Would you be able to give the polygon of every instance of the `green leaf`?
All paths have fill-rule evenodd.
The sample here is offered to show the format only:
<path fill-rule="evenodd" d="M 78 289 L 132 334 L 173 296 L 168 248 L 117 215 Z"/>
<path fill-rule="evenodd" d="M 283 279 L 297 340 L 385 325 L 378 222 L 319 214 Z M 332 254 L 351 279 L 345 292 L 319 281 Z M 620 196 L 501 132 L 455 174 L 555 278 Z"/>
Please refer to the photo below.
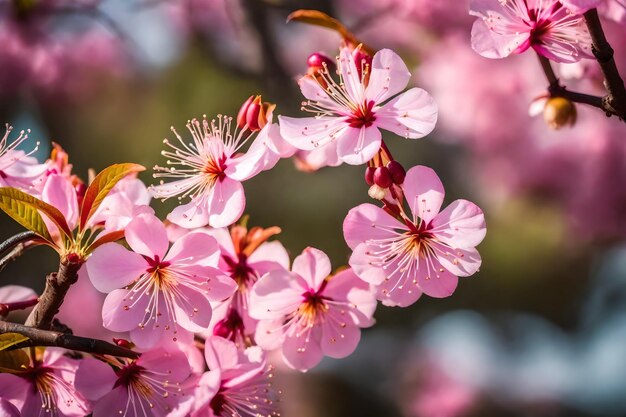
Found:
<path fill-rule="evenodd" d="M 52 243 L 52 239 L 48 230 L 39 211 L 45 214 L 66 236 L 71 237 L 72 233 L 62 213 L 54 207 L 30 195 L 11 187 L 2 187 L 0 190 L 0 208 L 17 222 L 28 229 L 33 231 L 47 241 Z"/>
<path fill-rule="evenodd" d="M 0 335 L 0 351 L 2 351 L 20 343 L 28 340 L 29 338 L 20 334 L 16 333 L 5 333 Z"/>
<path fill-rule="evenodd" d="M 80 214 L 80 229 L 83 230 L 87 222 L 96 211 L 104 199 L 118 182 L 129 174 L 142 172 L 146 168 L 138 164 L 128 163 L 122 163 L 109 166 L 99 173 L 91 183 L 86 192 L 83 201 Z"/>

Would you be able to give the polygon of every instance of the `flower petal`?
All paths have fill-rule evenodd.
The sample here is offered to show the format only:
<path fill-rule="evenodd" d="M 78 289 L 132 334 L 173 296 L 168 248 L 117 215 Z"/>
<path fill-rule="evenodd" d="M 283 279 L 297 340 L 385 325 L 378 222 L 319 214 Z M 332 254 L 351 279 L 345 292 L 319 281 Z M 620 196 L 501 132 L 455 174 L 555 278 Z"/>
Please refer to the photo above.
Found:
<path fill-rule="evenodd" d="M 376 111 L 376 117 L 375 126 L 392 132 L 402 137 L 414 139 L 424 137 L 433 131 L 436 125 L 438 114 L 437 104 L 432 96 L 424 90 L 419 88 L 413 88 L 394 98 L 377 110 Z"/>
<path fill-rule="evenodd" d="M 243 187 L 241 183 L 226 177 L 219 181 L 217 181 L 209 198 L 207 203 L 209 218 L 209 225 L 212 227 L 225 227 L 230 225 L 239 219 L 243 213 L 245 206 L 245 196 Z"/>
<path fill-rule="evenodd" d="M 188 233 L 176 241 L 169 250 L 164 260 L 173 264 L 182 265 L 194 265 L 209 266 L 216 267 L 220 254 L 219 246 L 215 238 L 202 231 Z"/>
<path fill-rule="evenodd" d="M 348 356 L 354 352 L 360 340 L 361 334 L 359 327 L 346 321 L 346 317 L 341 315 L 339 311 L 335 308 L 331 308 L 326 315 L 326 319 L 322 324 L 322 330 L 321 347 L 324 355 L 335 358 L 343 358 Z"/>
<path fill-rule="evenodd" d="M 320 288 L 326 277 L 330 275 L 332 268 L 329 257 L 322 251 L 315 248 L 308 247 L 298 256 L 294 259 L 292 267 L 292 272 L 297 274 L 305 280 L 310 288 L 316 291 Z"/>
<path fill-rule="evenodd" d="M 101 398 L 111 391 L 117 379 L 115 374 L 111 366 L 99 360 L 94 359 L 90 357 L 86 357 L 81 361 L 76 374 L 75 385 L 77 390 L 83 394 L 88 400 L 95 401 Z"/>
<path fill-rule="evenodd" d="M 250 294 L 250 300 L 249 313 L 251 317 L 260 320 L 269 320 L 281 318 L 298 308 L 302 300 L 302 294 L 309 289 L 306 282 L 296 274 L 281 270 L 275 270 L 264 276 L 254 285 Z"/>
<path fill-rule="evenodd" d="M 158 256 L 162 260 L 167 252 L 169 245 L 169 241 L 167 237 L 167 233 L 164 225 L 157 217 L 149 213 L 145 213 L 138 216 L 127 225 L 125 232 L 125 238 L 132 250 L 140 254 L 154 259 Z"/>
<path fill-rule="evenodd" d="M 177 324 L 189 331 L 195 333 L 205 331 L 208 329 L 211 320 L 212 310 L 210 303 L 207 296 L 195 289 L 182 285 L 178 285 L 176 293 L 176 297 L 173 304 L 173 309 Z"/>
<path fill-rule="evenodd" d="M 408 170 L 403 185 L 405 193 L 405 197 L 414 216 L 418 216 L 428 224 L 438 214 L 444 199 L 445 193 L 443 185 L 434 170 L 425 166 L 416 166 Z"/>
<path fill-rule="evenodd" d="M 261 244 L 247 259 L 248 264 L 261 276 L 272 270 L 281 268 L 287 270 L 289 269 L 290 260 L 287 251 L 280 241 L 272 241 Z"/>
<path fill-rule="evenodd" d="M 401 57 L 389 49 L 382 49 L 375 54 L 373 58 L 369 81 L 368 85 L 365 91 L 365 96 L 368 101 L 373 101 L 376 103 L 380 103 L 397 94 L 403 90 L 407 85 L 411 75 Z"/>
<path fill-rule="evenodd" d="M 486 228 L 484 215 L 481 209 L 475 204 L 466 200 L 456 200 L 448 206 L 433 219 L 431 232 L 436 235 L 437 239 L 445 243 L 454 248 L 472 248 L 481 243 L 486 234 Z"/>
<path fill-rule="evenodd" d="M 16 285 L 7 285 L 0 288 L 0 303 L 12 303 L 30 300 L 37 298 L 38 296 L 33 289 L 27 287 Z"/>
<path fill-rule="evenodd" d="M 279 115 L 280 133 L 287 142 L 298 149 L 309 151 L 317 149 L 331 142 L 334 138 L 338 136 L 342 130 L 348 126 L 342 117 L 325 117 L 294 118 Z"/>
<path fill-rule="evenodd" d="M 62 176 L 53 174 L 48 177 L 42 191 L 42 200 L 58 209 L 62 213 L 71 229 L 73 229 L 76 225 L 78 217 L 78 201 L 76 192 L 69 180 Z"/>
<path fill-rule="evenodd" d="M 454 275 L 440 264 L 440 262 L 436 259 L 431 258 L 427 259 L 421 258 L 417 273 L 417 277 L 419 288 L 426 294 L 432 297 L 439 298 L 443 298 L 452 295 L 456 288 L 458 283 L 458 277 Z"/>
<path fill-rule="evenodd" d="M 482 262 L 481 257 L 477 250 L 475 248 L 465 249 L 454 249 L 440 245 L 442 249 L 438 254 L 438 259 L 442 266 L 453 274 L 460 277 L 466 277 L 475 274 L 480 268 Z"/>
<path fill-rule="evenodd" d="M 366 243 L 362 243 L 355 248 L 349 260 L 349 264 L 357 276 L 364 281 L 373 285 L 380 285 L 387 277 L 387 272 L 382 268 L 373 265 L 371 253 L 377 251 L 377 247 L 374 245 L 369 245 Z"/>
<path fill-rule="evenodd" d="M 135 295 L 133 299 L 129 298 L 134 295 L 133 292 L 125 289 L 117 289 L 109 293 L 106 298 L 102 309 L 103 326 L 108 329 L 114 331 L 128 331 L 135 328 L 144 321 L 148 304 L 148 296 L 139 296 Z"/>
<path fill-rule="evenodd" d="M 408 227 L 401 223 L 386 212 L 381 208 L 372 204 L 365 203 L 358 206 L 350 210 L 343 223 L 343 229 L 344 237 L 349 247 L 353 249 L 361 243 L 376 239 L 384 239 L 391 238 L 397 235 L 396 230 L 404 231 L 408 231 Z"/>
<path fill-rule="evenodd" d="M 294 369 L 304 372 L 316 366 L 323 359 L 323 353 L 320 344 L 320 339 L 323 334 L 319 325 L 316 325 L 303 331 L 298 331 L 291 335 L 286 336 L 283 344 L 282 353 L 284 361 Z"/>
<path fill-rule="evenodd" d="M 146 272 L 149 266 L 146 260 L 139 254 L 128 250 L 120 244 L 114 243 L 106 243 L 95 250 L 86 263 L 87 273 L 94 287 L 100 292 L 107 293 L 119 288 L 123 288 L 133 282 Z"/>
<path fill-rule="evenodd" d="M 374 157 L 381 147 L 382 136 L 380 131 L 374 124 L 369 127 L 355 128 L 349 127 L 344 130 L 340 136 L 337 136 L 337 152 L 340 159 L 347 164 L 356 165 L 364 164 Z"/>
<path fill-rule="evenodd" d="M 189 203 L 176 207 L 172 212 L 167 215 L 167 219 L 178 226 L 188 229 L 192 229 L 205 226 L 209 223 L 209 214 L 207 208 L 207 202 L 199 197 L 194 197 Z"/>

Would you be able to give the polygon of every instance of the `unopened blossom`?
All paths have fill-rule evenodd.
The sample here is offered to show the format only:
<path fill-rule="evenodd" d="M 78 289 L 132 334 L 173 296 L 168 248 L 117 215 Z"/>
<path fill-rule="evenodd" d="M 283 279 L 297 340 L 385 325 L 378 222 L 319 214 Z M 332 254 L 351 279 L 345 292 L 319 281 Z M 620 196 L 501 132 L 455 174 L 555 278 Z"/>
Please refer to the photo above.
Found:
<path fill-rule="evenodd" d="M 291 271 L 275 270 L 262 277 L 253 288 L 250 300 L 250 313 L 252 317 L 261 320 L 257 326 L 255 338 L 258 345 L 267 350 L 275 349 L 281 346 L 283 359 L 290 367 L 305 372 L 317 365 L 324 356 L 339 358 L 347 357 L 355 350 L 360 339 L 361 328 L 371 326 L 376 305 L 375 297 L 368 286 L 356 276 L 352 270 L 348 269 L 331 276 L 331 264 L 327 255 L 318 249 L 307 248 L 294 260 Z"/>
<path fill-rule="evenodd" d="M 271 367 L 267 363 L 265 354 L 258 346 L 250 347 L 244 350 L 239 350 L 235 343 L 220 337 L 213 337 L 206 340 L 205 351 L 205 357 L 209 370 L 199 379 L 195 393 L 191 417 L 274 417 L 279 415 L 278 410 L 277 392 L 272 388 L 271 380 L 272 376 Z"/>
<path fill-rule="evenodd" d="M 171 150 L 162 151 L 162 155 L 168 158 L 168 167 L 155 167 L 154 178 L 171 178 L 175 181 L 150 187 L 154 197 L 165 199 L 176 196 L 181 200 L 189 196 L 191 201 L 176 208 L 167 216 L 168 220 L 180 226 L 191 229 L 208 225 L 212 227 L 226 227 L 238 220 L 245 208 L 245 197 L 242 182 L 253 177 L 262 171 L 272 168 L 280 158 L 278 151 L 280 138 L 275 136 L 279 134 L 277 126 L 271 124 L 271 111 L 265 125 L 260 131 L 245 128 L 239 129 L 230 117 L 221 115 L 215 120 L 209 121 L 205 118 L 201 121 L 194 119 L 186 125 L 192 136 L 193 142 L 187 142 L 172 128 L 178 142 L 163 141 Z M 246 153 L 242 153 L 243 148 L 248 142 L 252 142 Z"/>
<path fill-rule="evenodd" d="M 303 118 L 279 117 L 281 132 L 284 139 L 300 150 L 310 151 L 326 146 L 336 146 L 337 157 L 345 163 L 356 165 L 365 163 L 377 153 L 381 145 L 381 128 L 406 138 L 422 138 L 434 129 L 437 117 L 437 107 L 432 97 L 424 90 L 415 87 L 403 93 L 411 75 L 401 58 L 391 50 L 383 49 L 375 54 L 370 65 L 358 48 L 353 51 L 342 47 L 338 61 L 339 82 L 335 81 L 326 65 L 317 77 L 305 76 L 299 80 L 300 90 L 307 100 L 303 104 L 303 110 L 313 113 L 315 117 Z"/>
<path fill-rule="evenodd" d="M 475 248 L 484 238 L 486 231 L 482 209 L 467 200 L 456 200 L 440 212 L 444 197 L 443 185 L 434 171 L 428 167 L 416 166 L 407 172 L 403 185 L 406 200 L 412 215 L 393 216 L 381 208 L 371 204 L 363 204 L 351 210 L 344 221 L 344 236 L 353 253 L 349 262 L 355 273 L 363 280 L 377 287 L 377 296 L 385 305 L 406 306 L 412 304 L 424 293 L 433 297 L 448 297 L 456 290 L 458 276 L 469 276 L 478 271 L 481 263 L 480 255 Z"/>
<path fill-rule="evenodd" d="M 75 379 L 79 361 L 64 356 L 65 350 L 54 348 L 47 348 L 41 358 L 14 373 L 0 373 L 0 394 L 2 398 L 12 403 L 20 412 L 22 416 L 35 417 L 51 416 L 66 417 L 83 417 L 91 412 L 91 404 L 75 386 Z"/>
<path fill-rule="evenodd" d="M 8 285 L 0 287 L 0 317 L 5 315 L 14 310 L 19 310 L 34 306 L 38 302 L 38 297 L 34 290 L 27 287 L 16 285 Z"/>
<path fill-rule="evenodd" d="M 581 15 L 572 13 L 558 0 L 470 0 L 470 14 L 478 17 L 472 28 L 472 48 L 486 58 L 503 58 L 513 54 L 518 54 L 532 48 L 540 55 L 557 62 L 575 62 L 585 58 L 592 58 L 590 37 Z"/>
<path fill-rule="evenodd" d="M 31 131 L 21 131 L 18 137 L 10 142 L 9 138 L 13 128 L 7 124 L 4 136 L 0 140 L 0 187 L 13 187 L 28 190 L 34 187 L 46 170 L 46 166 L 40 163 L 31 155 L 36 151 L 39 144 L 37 143 L 32 151 L 26 152 L 17 148 L 28 139 L 28 135 Z"/>
<path fill-rule="evenodd" d="M 256 328 L 257 321 L 250 317 L 249 311 L 250 297 L 251 290 L 260 277 L 273 270 L 288 270 L 290 261 L 287 251 L 279 241 L 266 241 L 274 235 L 280 233 L 280 228 L 274 227 L 266 229 L 255 227 L 249 230 L 243 225 L 234 225 L 229 230 L 225 228 L 207 230 L 206 232 L 215 238 L 219 244 L 221 252 L 219 264 L 219 269 L 230 276 L 237 285 L 237 289 L 231 297 L 214 306 L 213 332 L 220 336 L 243 343 L 245 338 L 253 336 Z"/>
<path fill-rule="evenodd" d="M 179 351 L 167 351 L 160 349 L 146 351 L 136 360 L 115 361 L 113 369 L 109 364 L 88 357 L 82 361 L 76 376 L 76 385 L 85 396 L 94 403 L 93 417 L 183 417 L 187 414 L 178 411 L 181 403 L 191 400 L 190 393 L 185 384 L 191 373 L 190 367 L 185 355 Z"/>
<path fill-rule="evenodd" d="M 131 340 L 141 347 L 152 347 L 166 336 L 175 341 L 182 337 L 188 338 L 191 333 L 205 331 L 209 327 L 212 311 L 210 302 L 224 300 L 236 290 L 235 282 L 216 268 L 219 256 L 218 243 L 205 233 L 189 233 L 168 248 L 169 244 L 165 228 L 161 221 L 152 214 L 141 214 L 129 223 L 125 230 L 125 237 L 131 251 L 116 243 L 104 244 L 94 251 L 86 265 L 89 276 L 96 289 L 108 294 L 103 306 L 102 315 L 104 327 L 115 332 L 130 331 Z"/>

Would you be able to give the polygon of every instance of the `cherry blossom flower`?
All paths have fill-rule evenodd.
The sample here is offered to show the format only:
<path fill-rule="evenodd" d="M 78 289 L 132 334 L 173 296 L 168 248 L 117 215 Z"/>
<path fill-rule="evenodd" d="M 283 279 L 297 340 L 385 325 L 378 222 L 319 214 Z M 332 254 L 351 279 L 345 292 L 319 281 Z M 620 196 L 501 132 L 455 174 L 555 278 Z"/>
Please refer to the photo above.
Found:
<path fill-rule="evenodd" d="M 555 0 L 470 0 L 470 14 L 480 18 L 474 22 L 472 33 L 472 48 L 486 58 L 503 58 L 513 54 L 520 54 L 532 47 L 538 54 L 554 61 L 570 63 L 586 58 L 592 58 L 590 37 L 581 15 L 574 14 L 560 2 Z"/>
<path fill-rule="evenodd" d="M 41 359 L 16 373 L 0 373 L 0 392 L 3 398 L 18 408 L 22 416 L 39 417 L 50 415 L 62 417 L 83 417 L 91 412 L 91 404 L 84 398 L 82 394 L 75 386 L 75 379 L 79 361 L 64 356 L 65 350 L 54 348 L 47 348 Z"/>
<path fill-rule="evenodd" d="M 175 178 L 173 182 L 152 186 L 151 191 L 155 197 L 165 199 L 176 196 L 181 200 L 186 197 L 191 197 L 191 201 L 176 208 L 166 217 L 172 222 L 180 226 L 191 229 L 208 225 L 215 227 L 225 227 L 235 222 L 242 215 L 245 205 L 245 197 L 242 182 L 253 177 L 262 171 L 272 168 L 280 158 L 279 150 L 282 148 L 277 127 L 271 123 L 271 112 L 268 116 L 268 122 L 257 134 L 255 130 L 235 127 L 234 133 L 231 128 L 232 118 L 227 116 L 218 116 L 217 120 L 209 122 L 206 118 L 201 121 L 195 119 L 187 123 L 187 127 L 193 137 L 193 143 L 185 143 L 180 135 L 172 128 L 179 143 L 175 144 L 166 139 L 164 143 L 173 150 L 161 152 L 168 160 L 169 167 L 155 167 L 154 178 Z M 242 147 L 256 135 L 247 152 L 242 154 Z"/>
<path fill-rule="evenodd" d="M 205 232 L 215 238 L 220 245 L 221 253 L 219 269 L 229 275 L 237 283 L 237 291 L 229 298 L 214 306 L 213 330 L 215 334 L 237 342 L 244 346 L 246 338 L 253 336 L 256 328 L 257 321 L 249 316 L 249 300 L 251 290 L 260 277 L 273 270 L 288 270 L 290 261 L 288 253 L 282 244 L 277 241 L 268 242 L 267 239 L 280 232 L 280 228 L 276 227 L 265 229 L 255 227 L 249 230 L 241 225 L 235 225 L 230 228 L 210 229 Z"/>
<path fill-rule="evenodd" d="M 339 84 L 333 79 L 327 66 L 319 72 L 319 77 L 304 76 L 299 80 L 300 90 L 307 100 L 303 104 L 304 110 L 314 113 L 315 117 L 301 119 L 279 116 L 281 132 L 284 139 L 300 150 L 310 151 L 325 146 L 336 146 L 338 158 L 346 163 L 356 165 L 363 164 L 375 156 L 381 145 L 381 129 L 387 130 L 406 138 L 422 138 L 434 129 L 437 117 L 437 107 L 432 97 L 423 89 L 413 88 L 401 94 L 410 80 L 410 73 L 401 58 L 391 50 L 384 49 L 375 54 L 370 67 L 361 59 L 356 64 L 355 57 L 361 51 L 357 48 L 354 52 L 342 47 L 338 61 Z"/>
<path fill-rule="evenodd" d="M 260 279 L 253 288 L 250 300 L 250 315 L 259 320 L 255 337 L 257 344 L 267 350 L 275 349 L 282 345 L 282 357 L 289 366 L 300 371 L 306 371 L 317 365 L 324 355 L 336 358 L 346 357 L 354 351 L 360 339 L 360 328 L 373 325 L 373 315 L 376 305 L 375 298 L 368 285 L 363 282 L 349 269 L 343 271 L 330 278 L 331 264 L 327 255 L 318 249 L 308 248 L 294 260 L 291 272 L 279 270 L 272 271 Z"/>
<path fill-rule="evenodd" d="M 597 8 L 600 14 L 616 22 L 623 22 L 626 18 L 626 2 L 623 0 L 561 0 L 562 3 L 569 9 L 578 14 L 581 14 L 593 8 Z"/>
<path fill-rule="evenodd" d="M 46 166 L 38 163 L 36 159 L 31 156 L 37 149 L 39 144 L 37 143 L 34 149 L 29 152 L 25 152 L 16 148 L 27 140 L 30 130 L 26 132 L 21 131 L 17 139 L 9 143 L 9 137 L 13 128 L 7 124 L 4 136 L 0 140 L 0 187 L 13 187 L 28 190 L 32 189 L 36 183 L 46 171 Z"/>
<path fill-rule="evenodd" d="M 132 251 L 117 243 L 105 244 L 96 249 L 85 265 L 95 289 L 108 294 L 102 310 L 103 324 L 107 329 L 118 332 L 130 331 L 131 338 L 139 347 L 150 348 L 166 336 L 173 340 L 206 330 L 210 324 L 212 309 L 209 301 L 220 301 L 230 296 L 236 289 L 235 282 L 216 268 L 219 256 L 219 250 L 216 240 L 203 233 L 191 233 L 174 243 L 168 252 L 168 240 L 164 225 L 153 214 L 141 214 L 129 223 L 125 230 L 125 238 Z"/>
<path fill-rule="evenodd" d="M 108 364 L 88 357 L 82 361 L 76 376 L 76 385 L 86 398 L 94 402 L 93 417 L 110 417 L 114 416 L 125 417 L 181 417 L 185 416 L 180 405 L 186 401 L 191 401 L 190 391 L 185 384 L 191 373 L 190 366 L 184 354 L 179 351 L 167 351 L 160 349 L 144 352 L 138 360 L 128 360 L 114 364 L 115 370 Z"/>
<path fill-rule="evenodd" d="M 205 347 L 205 356 L 209 370 L 200 378 L 195 391 L 195 402 L 190 417 L 274 417 L 279 415 L 276 397 L 278 393 L 273 390 L 271 382 L 272 375 L 271 368 L 266 361 L 264 352 L 257 346 L 247 348 L 243 351 L 238 349 L 235 343 L 220 337 L 214 337 L 207 340 Z"/>
<path fill-rule="evenodd" d="M 440 212 L 444 197 L 443 185 L 434 171 L 428 167 L 416 166 L 408 170 L 403 186 L 412 217 L 402 214 L 401 220 L 379 207 L 369 204 L 363 204 L 351 210 L 344 221 L 344 236 L 353 253 L 349 262 L 354 271 L 361 279 L 377 287 L 377 297 L 385 304 L 405 307 L 414 303 L 423 292 L 432 297 L 446 297 L 451 295 L 457 286 L 458 276 L 469 276 L 478 271 L 481 263 L 480 255 L 475 248 L 484 238 L 486 231 L 483 213 L 479 207 L 467 200 L 456 200 Z"/>

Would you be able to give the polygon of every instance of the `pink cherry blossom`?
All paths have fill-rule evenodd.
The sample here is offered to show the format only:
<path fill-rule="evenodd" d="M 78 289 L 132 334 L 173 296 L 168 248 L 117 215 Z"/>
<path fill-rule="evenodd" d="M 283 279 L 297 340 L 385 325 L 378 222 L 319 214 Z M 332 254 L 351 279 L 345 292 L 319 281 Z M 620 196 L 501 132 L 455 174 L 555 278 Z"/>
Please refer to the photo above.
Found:
<path fill-rule="evenodd" d="M 480 255 L 475 248 L 484 238 L 486 231 L 483 213 L 479 207 L 467 200 L 456 200 L 440 212 L 444 197 L 443 185 L 434 171 L 428 167 L 417 166 L 408 170 L 403 186 L 405 194 L 412 216 L 402 215 L 401 220 L 379 207 L 369 204 L 363 204 L 351 210 L 344 221 L 344 236 L 353 253 L 349 262 L 354 271 L 361 279 L 377 287 L 377 296 L 385 305 L 406 306 L 413 304 L 423 292 L 433 297 L 446 297 L 451 295 L 457 286 L 458 276 L 469 276 L 478 271 L 481 263 Z"/>
<path fill-rule="evenodd" d="M 87 271 L 94 286 L 100 291 L 108 294 L 102 310 L 103 324 L 107 329 L 118 332 L 130 331 L 131 338 L 139 347 L 150 348 L 167 336 L 172 340 L 188 336 L 193 332 L 205 331 L 210 323 L 212 311 L 210 301 L 220 301 L 230 296 L 236 289 L 235 282 L 216 268 L 219 256 L 219 250 L 216 240 L 203 233 L 190 233 L 174 243 L 170 250 L 165 227 L 153 214 L 141 214 L 129 223 L 125 230 L 126 240 L 132 251 L 117 243 L 107 243 L 96 249 L 87 262 Z"/>
<path fill-rule="evenodd" d="M 437 117 L 437 107 L 432 97 L 422 89 L 414 88 L 402 93 L 409 81 L 411 75 L 401 58 L 391 50 L 383 49 L 375 54 L 370 67 L 364 60 L 355 61 L 355 56 L 361 52 L 358 48 L 354 52 L 342 47 L 338 61 L 339 84 L 332 78 L 328 68 L 318 71 L 318 77 L 305 76 L 299 80 L 300 90 L 307 100 L 303 104 L 304 110 L 314 113 L 316 117 L 304 118 L 279 117 L 282 137 L 297 148 L 308 152 L 326 146 L 336 146 L 338 158 L 346 163 L 356 165 L 365 163 L 375 156 L 381 145 L 381 128 L 406 138 L 422 138 L 434 129 Z"/>
<path fill-rule="evenodd" d="M 561 2 L 554 0 L 470 0 L 470 14 L 478 17 L 472 28 L 472 48 L 486 58 L 503 58 L 513 54 L 522 53 L 532 47 L 538 54 L 557 62 L 576 62 L 583 58 L 592 58 L 590 37 L 581 16 L 570 12 Z"/>
<path fill-rule="evenodd" d="M 603 16 L 616 22 L 624 22 L 626 19 L 626 2 L 623 0 L 561 0 L 564 5 L 575 13 L 581 14 L 593 8 L 597 8 L 599 13 Z"/>
<path fill-rule="evenodd" d="M 193 138 L 193 143 L 185 143 L 180 135 L 172 129 L 179 143 L 175 144 L 167 140 L 163 142 L 173 150 L 161 152 L 168 160 L 169 167 L 155 167 L 154 178 L 175 178 L 173 182 L 152 186 L 151 191 L 155 197 L 165 199 L 176 196 L 180 199 L 190 196 L 191 201 L 174 209 L 167 217 L 171 222 L 186 228 L 195 228 L 207 225 L 214 227 L 225 227 L 235 222 L 242 215 L 245 205 L 245 197 L 242 182 L 253 177 L 262 171 L 272 168 L 280 159 L 282 151 L 288 152 L 280 143 L 281 139 L 275 136 L 279 134 L 277 127 L 271 124 L 271 113 L 269 121 L 256 137 L 247 152 L 242 154 L 242 147 L 255 136 L 255 132 L 245 129 L 231 131 L 232 117 L 218 116 L 217 120 L 192 120 L 186 125 Z"/>
<path fill-rule="evenodd" d="M 75 379 L 79 361 L 64 356 L 65 350 L 54 348 L 47 348 L 44 353 L 42 359 L 31 365 L 17 374 L 5 373 L 0 373 L 0 392 L 3 398 L 10 402 L 18 408 L 22 416 L 37 417 L 48 415 L 63 417 L 83 417 L 91 412 L 91 405 L 75 386 Z"/>
<path fill-rule="evenodd" d="M 272 271 L 260 279 L 253 288 L 250 299 L 250 315 L 259 320 L 255 337 L 257 344 L 268 351 L 282 346 L 282 357 L 289 366 L 300 371 L 306 371 L 317 365 L 324 355 L 336 358 L 342 358 L 349 355 L 355 350 L 360 339 L 360 328 L 371 326 L 376 305 L 375 298 L 368 285 L 362 282 L 349 268 L 329 278 L 331 267 L 330 258 L 323 252 L 313 248 L 307 248 L 294 260 L 291 272 L 282 270 Z"/>
<path fill-rule="evenodd" d="M 179 405 L 186 401 L 191 401 L 190 393 L 185 384 L 191 373 L 190 366 L 184 354 L 179 351 L 166 351 L 159 348 L 143 353 L 138 360 L 126 360 L 117 365 L 115 371 L 109 364 L 88 357 L 82 361 L 76 376 L 76 385 L 83 395 L 94 403 L 93 417 L 166 417 L 182 417 L 186 414 L 177 412 Z"/>
<path fill-rule="evenodd" d="M 267 364 L 264 352 L 258 346 L 250 347 L 242 351 L 238 349 L 235 343 L 220 337 L 212 337 L 206 341 L 205 350 L 205 357 L 209 370 L 199 379 L 195 393 L 195 401 L 190 417 L 255 417 L 259 416 L 268 417 L 278 417 L 277 394 L 272 388 L 271 380 L 272 376 L 271 367 Z"/>
<path fill-rule="evenodd" d="M 21 131 L 17 139 L 9 143 L 9 137 L 13 128 L 7 124 L 4 136 L 0 140 L 0 187 L 12 187 L 30 190 L 46 171 L 46 166 L 38 163 L 36 159 L 31 156 L 37 149 L 39 144 L 37 143 L 34 149 L 29 152 L 25 152 L 16 148 L 27 140 L 30 130 L 26 132 Z"/>
<path fill-rule="evenodd" d="M 229 275 L 237 283 L 237 290 L 232 296 L 214 306 L 213 332 L 218 335 L 232 340 L 244 345 L 246 338 L 254 335 L 257 323 L 249 314 L 250 294 L 253 287 L 260 277 L 273 270 L 288 270 L 290 261 L 288 253 L 282 244 L 277 241 L 266 241 L 272 236 L 280 232 L 279 228 L 275 227 L 264 229 L 257 227 L 247 230 L 245 226 L 237 225 L 228 230 L 224 228 L 205 231 L 215 238 L 220 245 L 221 253 L 219 269 Z"/>

